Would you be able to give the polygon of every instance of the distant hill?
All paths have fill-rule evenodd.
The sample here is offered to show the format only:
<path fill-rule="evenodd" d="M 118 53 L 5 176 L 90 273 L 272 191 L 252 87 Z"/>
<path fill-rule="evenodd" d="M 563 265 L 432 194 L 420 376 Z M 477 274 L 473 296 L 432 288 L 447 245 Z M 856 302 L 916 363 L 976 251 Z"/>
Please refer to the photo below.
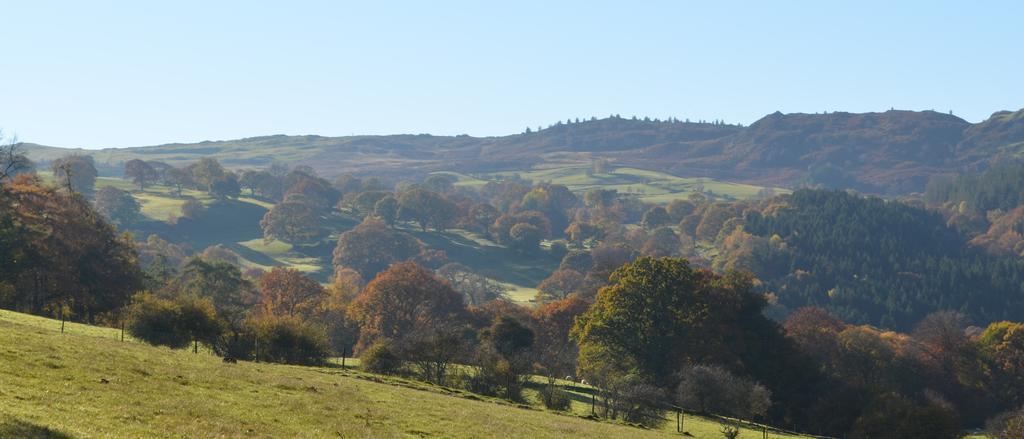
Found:
<path fill-rule="evenodd" d="M 542 167 L 589 164 L 596 159 L 606 159 L 614 164 L 668 172 L 685 177 L 703 176 L 753 184 L 791 187 L 808 184 L 886 194 L 900 194 L 922 191 L 932 176 L 982 170 L 997 161 L 1016 160 L 1024 155 L 1024 111 L 995 113 L 987 120 L 975 125 L 951 115 L 930 111 L 892 111 L 880 113 L 770 114 L 747 127 L 737 125 L 630 119 L 617 117 L 556 124 L 540 131 L 497 137 L 409 135 L 329 137 L 276 135 L 235 140 L 86 151 L 27 144 L 32 159 L 44 162 L 72 152 L 94 155 L 102 173 L 115 174 L 124 160 L 139 158 L 183 164 L 208 155 L 233 168 L 262 167 L 275 160 L 309 165 L 328 178 L 347 172 L 406 178 L 437 171 L 486 172 L 536 169 Z"/>

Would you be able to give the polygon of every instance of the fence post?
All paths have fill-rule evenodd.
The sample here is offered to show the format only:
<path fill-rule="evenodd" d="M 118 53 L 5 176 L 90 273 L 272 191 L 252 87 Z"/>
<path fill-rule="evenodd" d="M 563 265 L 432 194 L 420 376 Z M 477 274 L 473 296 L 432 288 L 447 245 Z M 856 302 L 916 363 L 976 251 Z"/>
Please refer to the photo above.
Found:
<path fill-rule="evenodd" d="M 342 358 L 341 357 L 342 363 L 341 365 L 344 370 L 345 366 L 345 363 L 347 351 L 347 347 L 343 347 Z"/>
<path fill-rule="evenodd" d="M 259 359 L 258 357 L 259 351 L 258 334 L 253 335 L 255 339 L 254 358 L 255 362 L 259 363 Z"/>
<path fill-rule="evenodd" d="M 682 411 L 677 409 L 677 431 L 678 433 L 682 433 Z"/>
<path fill-rule="evenodd" d="M 596 405 L 596 394 L 592 393 L 592 397 L 591 408 L 592 415 L 596 416 L 595 403 Z"/>
<path fill-rule="evenodd" d="M 65 325 L 65 313 L 66 311 L 62 304 L 61 309 L 61 331 L 62 335 L 64 333 Z"/>
<path fill-rule="evenodd" d="M 193 341 L 194 342 L 194 346 L 193 353 L 196 354 L 198 353 L 198 343 L 196 338 L 194 338 Z"/>
<path fill-rule="evenodd" d="M 123 342 L 124 342 L 125 324 L 124 320 L 122 318 L 121 323 L 121 328 L 120 341 Z"/>

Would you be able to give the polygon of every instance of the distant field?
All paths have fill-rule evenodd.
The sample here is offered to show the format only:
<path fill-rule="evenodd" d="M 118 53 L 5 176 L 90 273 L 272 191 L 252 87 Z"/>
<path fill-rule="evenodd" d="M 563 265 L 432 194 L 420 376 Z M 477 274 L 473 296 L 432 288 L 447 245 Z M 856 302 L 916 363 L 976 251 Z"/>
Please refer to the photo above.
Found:
<path fill-rule="evenodd" d="M 243 362 L 228 366 L 211 354 L 151 347 L 134 341 L 119 342 L 120 331 L 69 323 L 63 335 L 58 321 L 0 310 L 0 423 L 0 437 L 43 438 L 112 437 L 511 437 L 536 438 L 595 437 L 680 437 L 669 422 L 659 432 L 556 413 L 537 408 L 521 408 L 499 400 L 406 379 L 378 376 L 335 367 L 305 367 Z M 688 415 L 685 426 L 693 438 L 720 438 L 720 423 Z M 581 415 L 588 413 L 589 405 L 577 400 L 573 411 Z M 740 437 L 761 437 L 760 432 L 745 430 Z"/>
<path fill-rule="evenodd" d="M 570 166 L 521 171 L 507 171 L 484 174 L 469 175 L 452 172 L 438 172 L 458 178 L 457 185 L 468 186 L 479 186 L 488 182 L 517 176 L 535 183 L 545 182 L 564 185 L 574 192 L 582 192 L 592 188 L 615 190 L 621 193 L 638 195 L 640 199 L 652 203 L 667 203 L 677 199 L 685 199 L 691 194 L 698 191 L 715 198 L 734 199 L 748 199 L 757 196 L 764 188 L 760 186 L 719 181 L 708 178 L 683 178 L 660 172 L 627 167 L 616 168 L 607 173 L 589 173 L 590 167 Z M 775 193 L 785 193 L 790 191 L 776 188 Z"/>

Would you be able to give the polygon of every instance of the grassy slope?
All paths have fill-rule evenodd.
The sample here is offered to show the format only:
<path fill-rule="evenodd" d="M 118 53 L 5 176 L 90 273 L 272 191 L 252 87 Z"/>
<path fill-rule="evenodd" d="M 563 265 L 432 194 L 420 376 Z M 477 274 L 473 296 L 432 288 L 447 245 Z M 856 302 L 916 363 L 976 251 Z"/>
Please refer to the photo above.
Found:
<path fill-rule="evenodd" d="M 129 340 L 121 344 L 116 330 L 69 323 L 63 335 L 58 321 L 0 310 L 0 406 L 0 436 L 35 437 L 257 437 L 584 437 L 669 437 L 672 425 L 659 432 L 523 408 L 458 391 L 400 379 L 381 377 L 350 370 L 247 363 L 227 366 L 214 356 L 152 347 Z M 688 416 L 686 429 L 697 438 L 720 437 L 717 423 Z M 760 434 L 748 430 L 744 435 L 753 437 Z"/>
<path fill-rule="evenodd" d="M 442 172 L 443 174 L 452 175 L 459 179 L 457 184 L 467 186 L 478 186 L 497 178 L 516 176 L 538 183 L 545 182 L 564 185 L 573 191 L 580 192 L 593 188 L 612 189 L 624 193 L 638 194 L 642 200 L 652 203 L 668 203 L 675 199 L 685 199 L 699 188 L 720 198 L 745 199 L 755 197 L 762 187 L 753 185 L 725 182 L 707 178 L 684 178 L 661 172 L 632 168 L 617 168 L 607 173 L 587 175 L 588 167 L 566 166 L 522 171 L 506 171 L 473 176 L 451 172 Z"/>

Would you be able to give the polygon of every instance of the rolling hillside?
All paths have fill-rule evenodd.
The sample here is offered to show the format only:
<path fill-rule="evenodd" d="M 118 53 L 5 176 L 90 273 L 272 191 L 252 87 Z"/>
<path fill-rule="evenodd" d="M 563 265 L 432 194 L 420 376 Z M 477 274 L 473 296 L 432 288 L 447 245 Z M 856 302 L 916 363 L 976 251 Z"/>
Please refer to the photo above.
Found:
<path fill-rule="evenodd" d="M 922 190 L 931 176 L 983 169 L 996 160 L 1017 160 L 1024 151 L 1024 112 L 998 112 L 980 124 L 971 124 L 955 116 L 931 111 L 889 111 L 881 113 L 770 114 L 747 127 L 723 124 L 637 120 L 615 117 L 555 124 L 545 129 L 501 137 L 409 135 L 332 137 L 276 135 L 235 140 L 88 151 L 27 144 L 32 159 L 43 162 L 74 152 L 93 155 L 102 174 L 117 175 L 123 162 L 134 157 L 178 165 L 210 156 L 233 168 L 262 167 L 274 161 L 309 165 L 328 178 L 348 172 L 401 179 L 421 177 L 431 172 L 450 171 L 469 173 L 528 172 L 546 168 L 587 166 L 597 159 L 607 159 L 614 165 L 640 168 L 687 177 L 702 177 L 759 185 L 791 187 L 806 183 L 898 195 Z"/>
<path fill-rule="evenodd" d="M 68 323 L 62 335 L 58 321 L 0 310 L 0 416 L 0 437 L 38 438 L 147 437 L 526 437 L 531 438 L 598 437 L 649 438 L 678 436 L 671 421 L 659 431 L 584 419 L 588 406 L 580 401 L 572 414 L 559 414 L 530 406 L 519 406 L 466 392 L 403 379 L 373 375 L 338 367 L 307 367 L 252 363 L 226 364 L 208 353 L 156 348 L 129 340 L 121 343 L 118 330 Z M 720 423 L 687 415 L 684 425 L 691 438 L 718 438 Z M 761 432 L 744 429 L 742 436 L 761 437 Z M 771 438 L 798 437 L 771 433 Z"/>

